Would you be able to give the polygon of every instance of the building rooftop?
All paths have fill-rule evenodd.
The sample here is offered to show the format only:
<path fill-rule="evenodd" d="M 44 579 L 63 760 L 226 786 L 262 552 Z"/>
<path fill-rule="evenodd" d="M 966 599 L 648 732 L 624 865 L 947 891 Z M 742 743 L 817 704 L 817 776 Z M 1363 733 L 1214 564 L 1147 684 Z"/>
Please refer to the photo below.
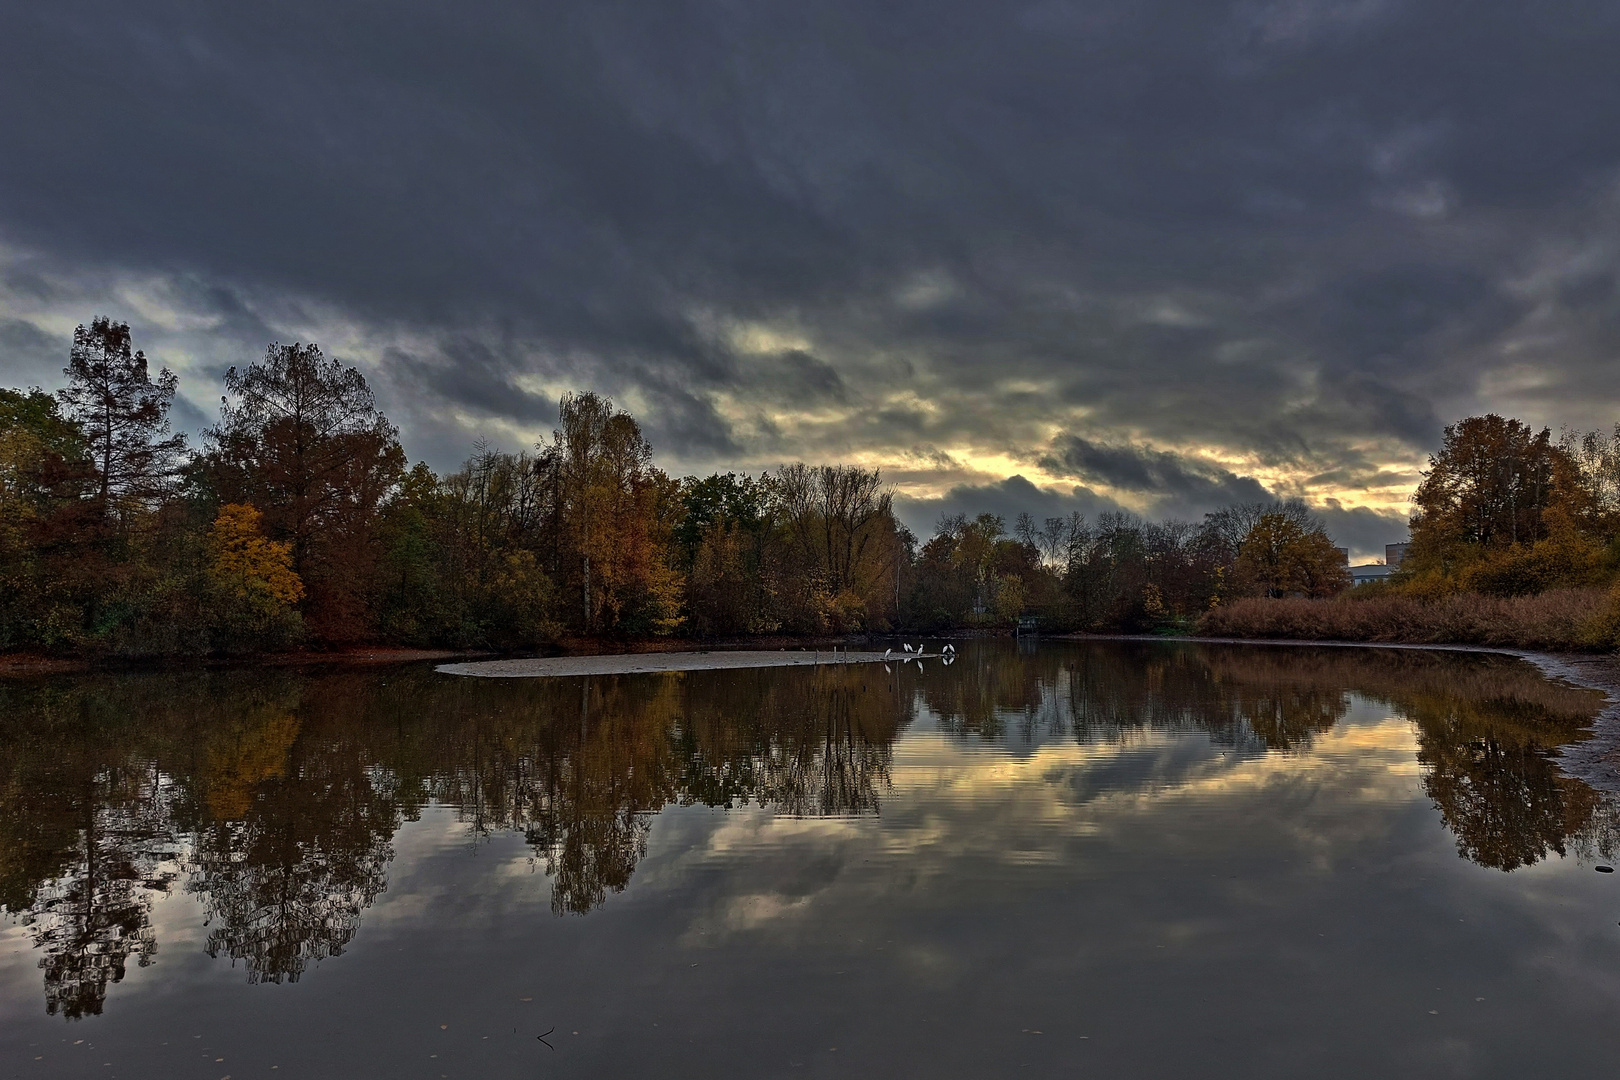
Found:
<path fill-rule="evenodd" d="M 1358 585 L 1368 582 L 1382 580 L 1391 574 L 1395 568 L 1383 563 L 1373 563 L 1349 567 L 1353 582 Z"/>

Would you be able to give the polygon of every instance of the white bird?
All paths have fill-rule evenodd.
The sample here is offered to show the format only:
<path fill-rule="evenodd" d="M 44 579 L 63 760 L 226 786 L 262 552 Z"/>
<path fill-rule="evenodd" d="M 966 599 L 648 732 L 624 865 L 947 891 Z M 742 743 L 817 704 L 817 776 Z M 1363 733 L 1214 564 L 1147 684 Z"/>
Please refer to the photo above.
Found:
<path fill-rule="evenodd" d="M 954 654 L 956 650 L 952 644 L 946 644 L 943 648 L 943 652 L 951 654 Z"/>
<path fill-rule="evenodd" d="M 908 654 L 913 652 L 911 645 L 907 644 L 903 644 L 904 651 Z"/>
<path fill-rule="evenodd" d="M 884 654 L 884 660 L 889 660 L 892 650 L 891 648 L 886 648 Z"/>

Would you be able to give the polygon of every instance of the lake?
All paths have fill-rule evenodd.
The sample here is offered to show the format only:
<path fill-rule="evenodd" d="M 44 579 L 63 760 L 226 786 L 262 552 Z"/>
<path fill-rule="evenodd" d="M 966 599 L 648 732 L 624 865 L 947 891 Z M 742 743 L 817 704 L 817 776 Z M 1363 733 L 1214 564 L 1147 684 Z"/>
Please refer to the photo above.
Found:
<path fill-rule="evenodd" d="M 1620 847 L 1620 813 L 1556 767 L 1554 749 L 1581 738 L 1603 697 L 1549 680 L 1511 656 L 1415 651 L 1028 640 L 967 643 L 956 662 L 507 680 L 464 679 L 420 667 L 111 674 L 0 683 L 0 1069 L 2 1077 L 964 1077 L 1497 1077 L 1613 1075 L 1620 1056 L 1620 875 L 1594 872 Z"/>

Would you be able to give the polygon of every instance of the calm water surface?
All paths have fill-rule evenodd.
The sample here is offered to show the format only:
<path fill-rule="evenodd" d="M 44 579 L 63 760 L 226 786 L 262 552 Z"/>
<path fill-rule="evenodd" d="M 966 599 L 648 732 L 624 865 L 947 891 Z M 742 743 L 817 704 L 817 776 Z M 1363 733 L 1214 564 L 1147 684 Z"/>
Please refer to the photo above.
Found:
<path fill-rule="evenodd" d="M 1601 702 L 1508 657 L 1392 651 L 1054 642 L 967 647 L 958 663 L 536 680 L 469 680 L 422 669 L 130 675 L 0 684 L 0 1077 L 774 1077 L 1615 1076 L 1620 1044 L 1620 874 L 1593 873 L 1613 853 L 1620 815 L 1552 765 L 1552 749 L 1577 738 Z"/>

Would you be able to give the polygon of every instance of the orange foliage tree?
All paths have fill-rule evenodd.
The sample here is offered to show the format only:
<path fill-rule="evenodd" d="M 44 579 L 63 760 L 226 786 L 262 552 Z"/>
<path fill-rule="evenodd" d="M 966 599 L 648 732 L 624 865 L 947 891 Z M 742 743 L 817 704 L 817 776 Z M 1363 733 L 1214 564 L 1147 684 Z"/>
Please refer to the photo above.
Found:
<path fill-rule="evenodd" d="M 213 612 L 223 647 L 244 646 L 253 647 L 294 636 L 298 627 L 295 606 L 304 594 L 303 584 L 292 565 L 291 543 L 268 540 L 260 530 L 261 513 L 249 504 L 228 504 L 221 509 L 207 535 L 207 569 L 216 600 Z"/>

